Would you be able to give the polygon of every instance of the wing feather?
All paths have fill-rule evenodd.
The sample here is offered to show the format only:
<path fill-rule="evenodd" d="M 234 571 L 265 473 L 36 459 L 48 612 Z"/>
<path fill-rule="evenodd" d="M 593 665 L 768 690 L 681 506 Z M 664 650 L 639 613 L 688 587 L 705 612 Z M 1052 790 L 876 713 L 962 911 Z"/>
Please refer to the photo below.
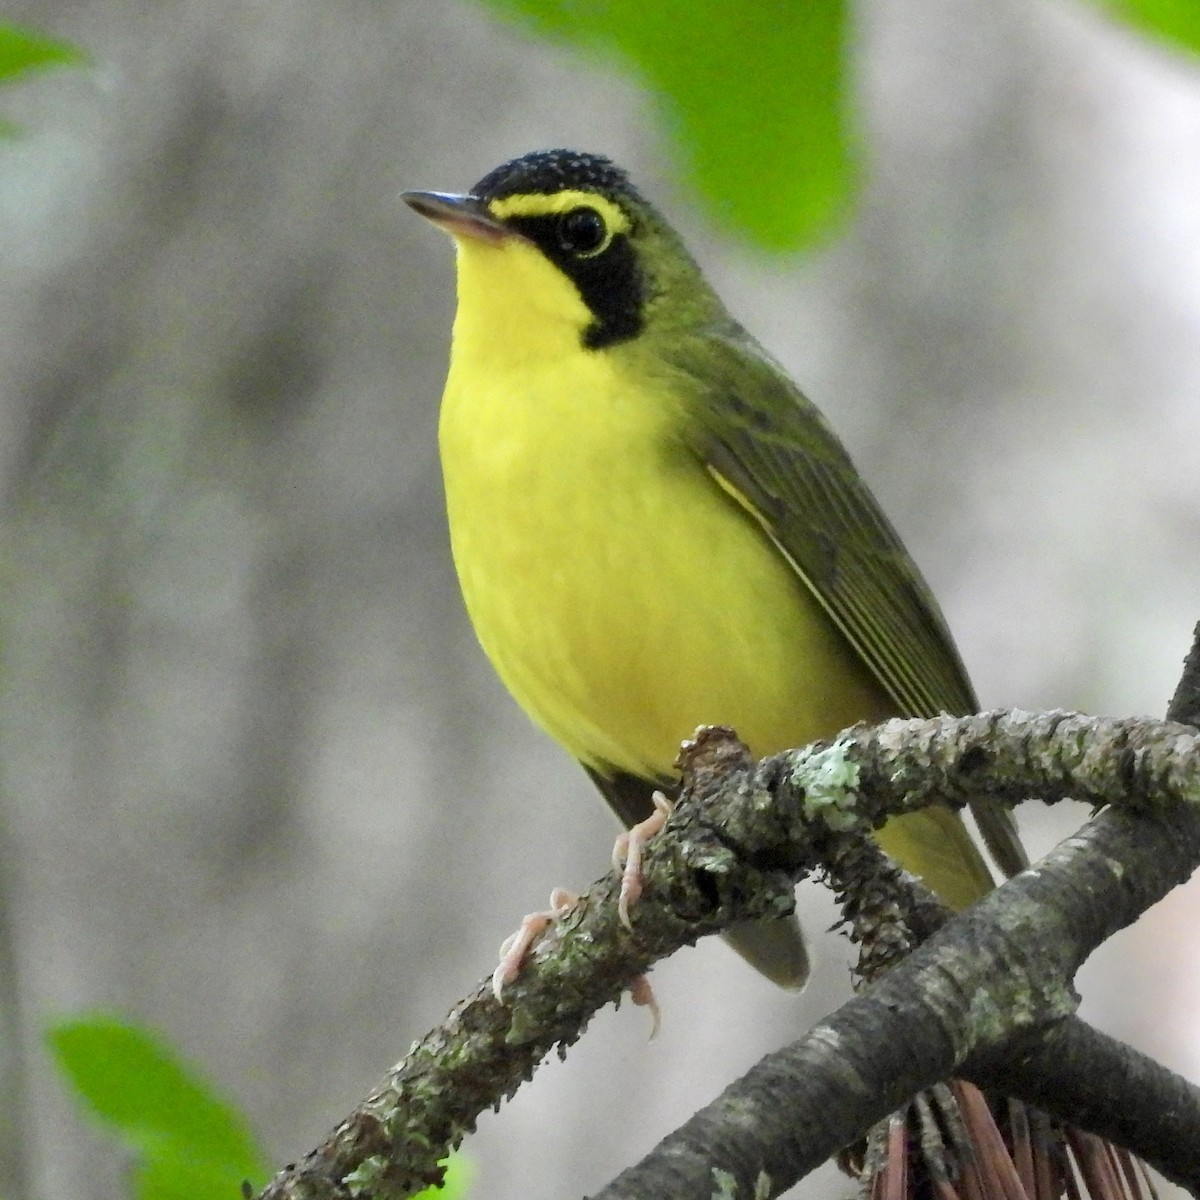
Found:
<path fill-rule="evenodd" d="M 938 604 L 898 536 L 820 412 L 750 338 L 736 329 L 695 336 L 677 349 L 672 369 L 688 377 L 681 393 L 694 398 L 692 448 L 715 478 L 758 522 L 878 680 L 900 715 L 966 714 L 979 709 L 975 694 Z M 972 806 L 991 853 L 1005 872 L 1012 874 L 1027 864 L 1009 812 L 988 803 Z"/>

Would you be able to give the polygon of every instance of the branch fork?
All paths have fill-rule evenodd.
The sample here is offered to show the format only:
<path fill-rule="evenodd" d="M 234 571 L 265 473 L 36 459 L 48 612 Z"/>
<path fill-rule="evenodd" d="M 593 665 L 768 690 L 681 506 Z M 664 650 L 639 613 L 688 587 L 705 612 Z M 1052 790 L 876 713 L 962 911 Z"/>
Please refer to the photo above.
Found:
<path fill-rule="evenodd" d="M 735 1196 L 776 1195 L 920 1091 L 953 1074 L 999 1088 L 1130 1147 L 1170 1177 L 1200 1192 L 1200 1093 L 1185 1081 L 1077 1021 L 1071 978 L 1093 948 L 1192 873 L 1200 858 L 1200 733 L 1188 725 L 1006 710 L 971 717 L 892 721 L 755 763 L 730 730 L 704 729 L 681 752 L 685 790 L 664 831 L 645 851 L 645 887 L 630 933 L 618 920 L 619 880 L 606 875 L 535 946 L 529 962 L 498 1003 L 487 980 L 424 1038 L 318 1149 L 280 1173 L 262 1194 L 264 1200 L 400 1199 L 441 1180 L 440 1162 L 472 1127 L 479 1112 L 511 1095 L 552 1049 L 564 1054 L 596 1010 L 619 996 L 659 958 L 738 921 L 791 910 L 795 877 L 821 869 L 848 899 L 847 915 L 861 937 L 868 917 L 876 926 L 872 958 L 859 965 L 871 977 L 909 948 L 882 935 L 890 905 L 922 944 L 798 1042 L 765 1060 L 593 1200 L 641 1197 L 708 1197 L 718 1170 Z M 1004 800 L 1074 798 L 1112 807 L 1034 866 L 943 927 L 941 907 L 881 858 L 867 834 L 890 816 L 936 802 L 963 804 L 981 794 Z"/>

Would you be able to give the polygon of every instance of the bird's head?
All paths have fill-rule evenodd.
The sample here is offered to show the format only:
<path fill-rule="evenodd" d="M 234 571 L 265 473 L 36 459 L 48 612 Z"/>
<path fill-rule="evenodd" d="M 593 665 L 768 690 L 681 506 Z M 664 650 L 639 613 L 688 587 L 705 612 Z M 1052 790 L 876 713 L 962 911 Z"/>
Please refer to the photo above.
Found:
<path fill-rule="evenodd" d="M 724 311 L 678 236 L 630 182 L 625 173 L 607 158 L 565 150 L 533 152 L 495 168 L 465 194 L 414 191 L 403 194 L 407 204 L 452 235 L 458 248 L 458 315 L 454 343 L 482 338 L 493 344 L 504 338 L 511 349 L 542 354 L 581 348 L 596 352 L 636 342 L 646 335 L 696 327 L 720 319 Z"/>

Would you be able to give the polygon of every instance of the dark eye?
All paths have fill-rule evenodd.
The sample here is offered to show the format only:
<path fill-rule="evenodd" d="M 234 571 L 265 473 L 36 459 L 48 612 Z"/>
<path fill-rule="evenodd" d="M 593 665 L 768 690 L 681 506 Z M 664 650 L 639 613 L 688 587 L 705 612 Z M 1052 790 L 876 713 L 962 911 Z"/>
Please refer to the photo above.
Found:
<path fill-rule="evenodd" d="M 565 213 L 558 219 L 557 234 L 561 248 L 571 253 L 583 256 L 594 253 L 603 247 L 607 237 L 607 229 L 603 218 L 597 210 L 587 207 L 579 207 Z"/>

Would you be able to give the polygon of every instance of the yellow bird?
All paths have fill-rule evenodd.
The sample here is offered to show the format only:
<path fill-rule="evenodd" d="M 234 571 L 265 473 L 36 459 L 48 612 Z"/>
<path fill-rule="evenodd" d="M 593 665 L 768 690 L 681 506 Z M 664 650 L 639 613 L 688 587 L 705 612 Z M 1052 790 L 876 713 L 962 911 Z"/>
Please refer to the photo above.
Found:
<path fill-rule="evenodd" d="M 730 724 L 759 756 L 829 736 L 858 721 L 976 711 L 976 699 L 937 604 L 895 532 L 821 414 L 727 311 L 676 234 L 611 161 L 596 155 L 554 150 L 532 153 L 494 169 L 464 195 L 409 191 L 406 202 L 452 235 L 457 248 L 458 300 L 439 433 L 453 555 L 468 612 L 482 647 L 521 708 L 583 765 L 626 827 L 651 814 L 655 789 L 671 789 L 678 745 L 700 724 Z M 890 821 L 878 835 L 883 847 L 956 907 L 968 906 L 994 883 L 979 851 L 955 813 L 935 807 Z M 783 986 L 803 985 L 809 966 L 800 926 L 790 917 L 737 927 L 729 940 L 759 970 Z M 1002 869 L 1012 874 L 1026 863 L 1007 813 L 981 805 L 974 810 L 987 843 Z"/>

